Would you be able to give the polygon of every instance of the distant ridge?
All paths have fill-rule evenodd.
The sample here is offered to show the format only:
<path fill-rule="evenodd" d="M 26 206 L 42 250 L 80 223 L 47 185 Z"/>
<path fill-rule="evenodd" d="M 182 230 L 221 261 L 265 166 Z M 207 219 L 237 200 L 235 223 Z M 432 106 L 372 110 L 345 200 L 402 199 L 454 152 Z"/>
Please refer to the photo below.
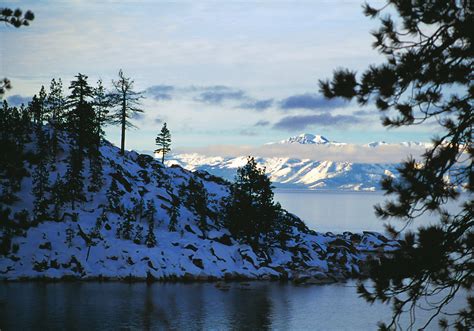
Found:
<path fill-rule="evenodd" d="M 285 188 L 319 189 L 330 190 L 375 191 L 380 189 L 380 181 L 385 176 L 398 177 L 398 163 L 365 163 L 333 161 L 318 158 L 316 153 L 314 158 L 274 157 L 256 157 L 257 162 L 264 167 L 276 187 Z M 234 180 L 236 168 L 245 164 L 246 155 L 236 156 L 206 155 L 198 153 L 181 153 L 172 155 L 167 164 L 171 165 L 176 164 L 193 171 L 198 170 L 206 171 L 214 175 L 223 177 L 229 180 Z M 377 141 L 362 145 L 333 141 L 323 135 L 307 133 L 303 133 L 277 142 L 271 142 L 264 145 L 268 146 L 273 145 L 308 145 L 308 148 L 319 146 L 357 146 L 359 151 L 366 153 L 376 153 L 378 149 L 397 147 L 420 149 L 429 147 L 430 143 L 412 141 L 395 143 L 388 143 L 384 141 Z"/>

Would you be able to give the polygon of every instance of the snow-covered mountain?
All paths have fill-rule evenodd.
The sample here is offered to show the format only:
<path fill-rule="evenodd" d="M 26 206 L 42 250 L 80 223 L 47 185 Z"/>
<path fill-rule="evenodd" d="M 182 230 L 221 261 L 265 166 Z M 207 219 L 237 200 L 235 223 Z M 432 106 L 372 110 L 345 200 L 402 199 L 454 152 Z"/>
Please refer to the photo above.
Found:
<path fill-rule="evenodd" d="M 257 162 L 264 167 L 276 187 L 281 188 L 291 188 L 337 190 L 372 191 L 380 189 L 380 180 L 385 176 L 398 177 L 398 163 L 363 163 L 336 161 L 331 161 L 317 158 L 317 152 L 314 158 L 268 157 L 256 157 Z M 179 165 L 186 169 L 194 171 L 199 170 L 206 171 L 214 175 L 222 177 L 228 180 L 233 180 L 237 168 L 246 162 L 246 156 L 227 157 L 215 156 L 210 156 L 194 153 L 181 153 L 172 155 L 166 163 L 170 165 Z M 289 145 L 293 144 L 313 146 L 350 146 L 346 143 L 332 141 L 321 135 L 304 133 L 278 142 L 269 143 L 265 145 Z M 361 153 L 377 153 L 378 149 L 390 146 L 422 149 L 430 146 L 430 144 L 417 142 L 388 143 L 381 141 L 358 146 Z"/>
<path fill-rule="evenodd" d="M 306 159 L 284 158 L 265 158 L 257 157 L 256 162 L 265 168 L 273 183 L 278 188 L 291 188 L 336 190 L 373 191 L 378 189 L 380 181 L 384 176 L 397 176 L 396 164 L 373 164 L 327 161 L 318 161 Z M 201 170 L 232 181 L 235 176 L 237 168 L 246 163 L 246 157 L 209 157 L 194 153 L 174 155 L 167 163 L 171 165 L 175 164 L 192 171 Z"/>
<path fill-rule="evenodd" d="M 267 145 L 278 144 L 307 144 L 328 145 L 345 145 L 345 143 L 341 143 L 333 141 L 328 140 L 327 138 L 321 135 L 316 135 L 308 133 L 302 133 L 302 134 L 288 138 L 289 139 L 282 140 L 278 142 L 273 142 L 267 143 Z"/>

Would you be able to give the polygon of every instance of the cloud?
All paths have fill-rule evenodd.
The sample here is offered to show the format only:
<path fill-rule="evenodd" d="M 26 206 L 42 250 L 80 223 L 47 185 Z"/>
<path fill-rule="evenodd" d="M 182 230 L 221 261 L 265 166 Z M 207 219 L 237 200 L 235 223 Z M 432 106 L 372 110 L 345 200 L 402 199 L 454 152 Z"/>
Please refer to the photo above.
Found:
<path fill-rule="evenodd" d="M 298 109 L 324 110 L 341 107 L 348 105 L 348 102 L 338 98 L 334 99 L 327 99 L 323 96 L 316 94 L 305 93 L 307 94 L 294 95 L 286 98 L 280 101 L 280 108 L 285 110 Z"/>
<path fill-rule="evenodd" d="M 30 102 L 32 98 L 30 97 L 20 95 L 16 94 L 17 95 L 14 95 L 7 97 L 7 101 L 10 106 L 21 106 L 19 105 L 24 104 L 26 105 Z"/>
<path fill-rule="evenodd" d="M 265 120 L 261 120 L 257 121 L 254 125 L 256 127 L 262 127 L 267 126 L 271 123 L 269 121 Z"/>
<path fill-rule="evenodd" d="M 360 110 L 353 112 L 353 115 L 358 116 L 368 116 L 377 115 L 378 112 L 373 110 Z"/>
<path fill-rule="evenodd" d="M 333 115 L 327 112 L 322 114 L 312 115 L 304 115 L 288 116 L 281 119 L 272 126 L 276 129 L 281 129 L 290 131 L 301 130 L 305 129 L 309 126 L 317 125 L 322 127 L 348 125 L 360 123 L 361 121 L 358 117 L 350 115 Z"/>
<path fill-rule="evenodd" d="M 159 118 L 155 118 L 153 121 L 155 122 L 153 123 L 160 124 L 164 122 L 163 119 Z"/>
<path fill-rule="evenodd" d="M 163 100 L 169 100 L 173 99 L 171 94 L 175 89 L 173 86 L 169 85 L 155 85 L 150 87 L 145 91 L 152 96 L 154 100 L 160 101 Z"/>
<path fill-rule="evenodd" d="M 274 99 L 266 99 L 264 100 L 259 100 L 242 103 L 242 104 L 238 106 L 238 108 L 247 109 L 253 109 L 258 111 L 262 111 L 265 110 L 273 105 Z"/>
<path fill-rule="evenodd" d="M 212 104 L 220 104 L 226 100 L 243 100 L 247 98 L 243 90 L 230 88 L 231 87 L 216 85 L 218 86 L 213 86 L 204 88 L 200 88 L 205 90 L 199 94 L 199 96 L 194 98 L 195 101 Z"/>
<path fill-rule="evenodd" d="M 146 118 L 145 117 L 144 113 L 138 112 L 133 112 L 130 117 L 134 120 L 141 121 L 142 121 Z"/>
<path fill-rule="evenodd" d="M 380 146 L 375 149 L 363 145 L 349 144 L 336 146 L 332 145 L 314 145 L 292 144 L 270 144 L 272 145 L 254 146 L 214 145 L 210 146 L 182 149 L 175 150 L 176 154 L 183 153 L 196 153 L 208 156 L 235 157 L 251 155 L 257 157 L 267 157 L 305 159 L 317 161 L 353 162 L 358 163 L 398 163 L 406 159 L 410 155 L 418 159 L 425 150 L 423 147 L 409 147 L 398 145 L 394 145 Z"/>
<path fill-rule="evenodd" d="M 251 129 L 243 129 L 239 131 L 239 134 L 245 136 L 257 136 L 258 134 L 257 132 Z"/>

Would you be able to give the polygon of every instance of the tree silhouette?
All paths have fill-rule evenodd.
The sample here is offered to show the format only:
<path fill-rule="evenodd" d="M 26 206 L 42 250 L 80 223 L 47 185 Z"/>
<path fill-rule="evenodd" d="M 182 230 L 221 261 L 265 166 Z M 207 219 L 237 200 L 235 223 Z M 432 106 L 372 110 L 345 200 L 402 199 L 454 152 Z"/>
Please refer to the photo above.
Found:
<path fill-rule="evenodd" d="M 429 1 L 389 0 L 382 9 L 375 9 L 365 4 L 364 11 L 367 16 L 380 18 L 381 28 L 373 33 L 375 40 L 373 47 L 379 50 L 386 58 L 386 62 L 378 66 L 372 65 L 360 75 L 346 69 L 336 70 L 331 81 L 320 81 L 321 90 L 327 98 L 341 97 L 355 100 L 362 106 L 374 101 L 377 108 L 384 114 L 383 125 L 389 127 L 411 126 L 426 123 L 439 126 L 432 148 L 427 149 L 420 160 L 408 159 L 400 168 L 400 181 L 389 177 L 382 181 L 382 188 L 396 199 L 376 206 L 376 214 L 383 219 L 396 218 L 404 220 L 404 227 L 399 231 L 388 225 L 386 229 L 396 237 L 423 213 L 439 214 L 440 223 L 419 228 L 415 233 L 406 233 L 402 249 L 391 258 L 386 257 L 372 266 L 371 277 L 375 285 L 374 291 L 368 291 L 363 285 L 359 285 L 359 293 L 369 301 L 392 302 L 393 318 L 388 324 L 380 324 L 381 329 L 396 329 L 402 313 L 409 312 L 412 320 L 417 308 L 429 309 L 433 314 L 425 322 L 423 329 L 437 317 L 442 317 L 446 306 L 461 288 L 472 290 L 474 264 L 473 199 L 473 150 L 472 138 L 474 117 L 472 113 L 474 93 L 472 67 L 474 49 L 472 44 L 473 4 L 469 1 Z M 459 311 L 450 322 L 443 318 L 439 320 L 440 326 L 447 327 L 453 323 L 456 329 L 467 330 L 474 326 L 474 298 L 468 295 L 468 306 Z M 465 192 L 466 202 L 461 204 L 458 212 L 450 213 L 445 209 L 446 202 L 458 200 L 461 187 Z M 388 15 L 380 15 L 390 4 L 399 14 L 399 25 Z M 433 299 L 434 295 L 442 295 L 442 299 Z"/>
<path fill-rule="evenodd" d="M 51 127 L 52 131 L 51 146 L 53 158 L 53 161 L 56 161 L 56 157 L 58 152 L 58 130 L 60 130 L 64 121 L 66 105 L 66 99 L 63 94 L 63 89 L 62 80 L 59 78 L 58 80 L 52 79 L 50 86 L 50 93 L 49 93 L 46 101 L 47 103 L 47 113 L 48 121 Z M 55 167 L 54 162 L 52 162 L 52 166 Z"/>
<path fill-rule="evenodd" d="M 29 26 L 30 22 L 34 20 L 35 17 L 33 13 L 29 10 L 24 13 L 21 9 L 17 9 L 13 10 L 9 8 L 0 8 L 0 22 L 4 22 L 5 24 L 14 26 L 14 27 L 18 28 L 22 26 Z M 7 78 L 3 78 L 0 82 L 0 101 L 7 90 L 11 89 L 11 81 Z"/>
<path fill-rule="evenodd" d="M 121 155 L 124 155 L 125 149 L 125 135 L 127 127 L 133 127 L 133 124 L 129 120 L 134 114 L 143 112 L 143 110 L 137 107 L 140 105 L 140 101 L 143 97 L 141 92 L 136 92 L 133 90 L 134 82 L 130 77 L 125 77 L 121 69 L 119 72 L 119 79 L 116 81 L 112 81 L 115 91 L 111 96 L 113 99 L 116 106 L 116 111 L 114 115 L 114 123 L 121 125 Z"/>
<path fill-rule="evenodd" d="M 171 150 L 170 145 L 171 147 L 171 135 L 169 130 L 168 130 L 166 122 L 165 122 L 161 130 L 156 139 L 156 144 L 159 148 L 155 150 L 155 153 L 161 153 L 162 155 L 162 163 L 164 164 L 165 155 Z"/>
<path fill-rule="evenodd" d="M 276 225 L 279 220 L 280 205 L 273 201 L 273 194 L 271 182 L 265 173 L 265 169 L 258 167 L 254 157 L 249 157 L 246 165 L 238 169 L 235 182 L 231 187 L 229 198 L 226 205 L 226 215 L 227 225 L 230 230 L 236 237 L 244 240 L 255 248 L 264 247 L 269 244 L 270 234 L 276 227 Z M 261 238 L 264 242 L 260 243 Z"/>
<path fill-rule="evenodd" d="M 93 91 L 93 105 L 95 110 L 96 116 L 96 124 L 95 122 L 96 129 L 97 143 L 98 147 L 105 133 L 103 130 L 104 126 L 112 123 L 112 119 L 110 115 L 109 116 L 110 109 L 113 105 L 112 99 L 110 95 L 106 91 L 103 85 L 102 80 L 97 81 L 97 87 Z"/>

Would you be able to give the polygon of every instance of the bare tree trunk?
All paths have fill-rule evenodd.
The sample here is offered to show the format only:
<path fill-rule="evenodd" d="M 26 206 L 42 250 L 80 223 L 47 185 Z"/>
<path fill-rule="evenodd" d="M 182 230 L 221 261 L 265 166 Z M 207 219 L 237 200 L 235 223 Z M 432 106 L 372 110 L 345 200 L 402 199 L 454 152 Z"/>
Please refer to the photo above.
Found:
<path fill-rule="evenodd" d="M 126 103 L 125 96 L 124 94 L 122 101 L 122 114 L 121 119 L 122 121 L 121 126 L 122 124 L 121 130 L 122 128 L 121 137 L 121 149 L 120 154 L 123 155 L 124 155 L 125 147 L 125 139 L 126 121 Z"/>

